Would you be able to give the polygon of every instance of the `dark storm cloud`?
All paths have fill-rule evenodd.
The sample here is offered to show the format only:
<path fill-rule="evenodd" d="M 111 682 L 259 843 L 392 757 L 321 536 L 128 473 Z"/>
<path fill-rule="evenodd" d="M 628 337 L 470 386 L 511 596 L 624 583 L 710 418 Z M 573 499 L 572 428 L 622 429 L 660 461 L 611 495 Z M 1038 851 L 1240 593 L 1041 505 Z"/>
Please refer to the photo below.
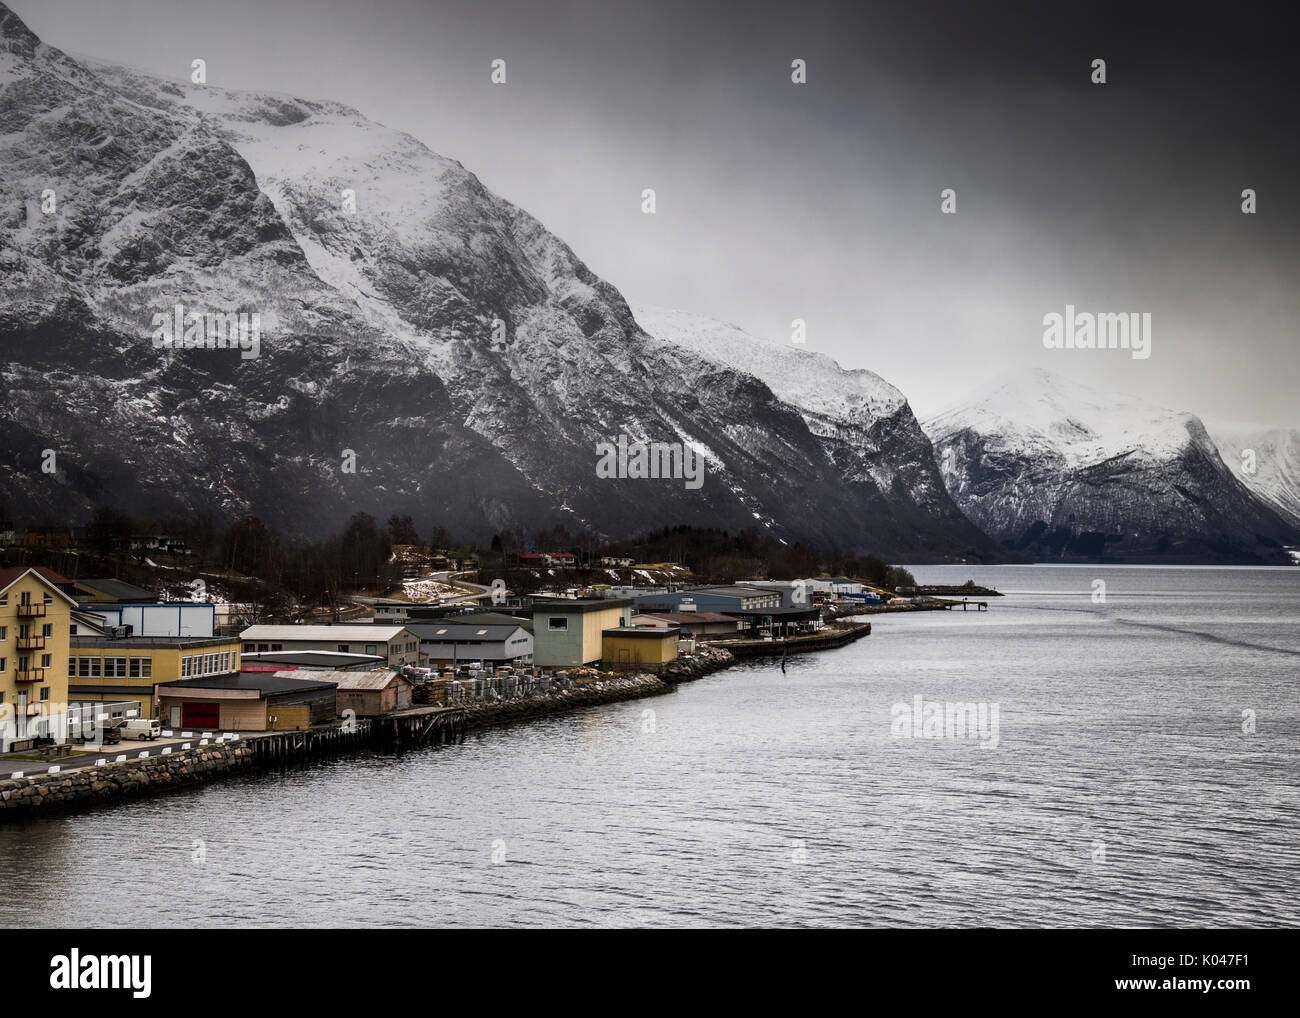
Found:
<path fill-rule="evenodd" d="M 973 380 L 1029 363 L 1212 416 L 1296 425 L 1289 375 L 1294 375 L 1300 260 L 1297 244 L 1294 30 L 1276 14 L 1244 4 L 1207 12 L 1126 4 L 800 3 L 392 2 L 125 0 L 16 0 L 16 9 L 45 40 L 73 51 L 180 77 L 192 55 L 207 55 L 213 83 L 340 99 L 462 161 L 495 190 L 533 212 L 632 300 L 704 312 L 769 336 L 785 336 L 793 317 L 809 321 L 809 344 L 852 366 L 870 367 L 902 387 L 922 412 L 961 397 Z M 1151 360 L 1042 349 L 1042 316 L 1069 303 L 1093 311 L 1150 311 L 1155 322 Z M 488 61 L 508 60 L 509 84 L 489 83 Z M 958 215 L 938 213 L 942 188 L 957 189 Z M 790 84 L 790 60 L 808 60 L 808 85 Z M 658 190 L 658 215 L 640 213 L 641 188 Z M 1240 192 L 1257 188 L 1260 213 L 1242 216 Z M 1107 60 L 1108 84 L 1088 80 L 1093 58 Z"/>

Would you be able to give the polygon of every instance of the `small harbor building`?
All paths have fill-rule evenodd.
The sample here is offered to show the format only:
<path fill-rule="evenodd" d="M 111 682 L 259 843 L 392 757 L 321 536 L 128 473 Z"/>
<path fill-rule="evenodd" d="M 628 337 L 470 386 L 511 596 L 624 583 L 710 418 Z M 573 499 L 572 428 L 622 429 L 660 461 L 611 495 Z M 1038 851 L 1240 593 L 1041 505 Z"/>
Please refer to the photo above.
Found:
<path fill-rule="evenodd" d="M 161 684 L 157 688 L 163 723 L 174 728 L 250 732 L 281 730 L 304 730 L 312 725 L 333 722 L 337 709 L 337 687 L 335 682 L 317 678 L 300 678 L 298 672 L 243 672 L 232 675 L 195 678 Z"/>
<path fill-rule="evenodd" d="M 421 662 L 431 666 L 452 666 L 474 662 L 495 665 L 532 662 L 534 653 L 534 636 L 527 629 L 524 621 L 503 616 L 482 616 L 464 615 L 428 623 L 416 622 L 407 623 L 406 629 L 418 636 Z"/>
<path fill-rule="evenodd" d="M 653 627 L 619 626 L 602 631 L 602 663 L 619 670 L 628 670 L 658 672 L 678 659 L 678 641 L 682 631 L 676 627 L 659 628 Z"/>
<path fill-rule="evenodd" d="M 628 599 L 559 599 L 549 602 L 535 600 L 532 606 L 533 616 L 534 664 L 544 667 L 571 667 L 589 664 L 602 660 L 604 649 L 604 631 L 630 624 L 632 600 Z"/>
<path fill-rule="evenodd" d="M 411 707 L 412 682 L 399 673 L 387 669 L 362 672 L 351 671 L 339 672 L 309 672 L 305 671 L 276 673 L 301 678 L 318 678 L 337 683 L 336 712 L 341 717 L 349 709 L 357 716 L 374 716 Z"/>
<path fill-rule="evenodd" d="M 712 612 L 657 612 L 636 614 L 631 618 L 631 625 L 639 627 L 661 629 L 678 628 L 683 639 L 691 639 L 702 642 L 736 637 L 742 625 L 738 617 Z"/>

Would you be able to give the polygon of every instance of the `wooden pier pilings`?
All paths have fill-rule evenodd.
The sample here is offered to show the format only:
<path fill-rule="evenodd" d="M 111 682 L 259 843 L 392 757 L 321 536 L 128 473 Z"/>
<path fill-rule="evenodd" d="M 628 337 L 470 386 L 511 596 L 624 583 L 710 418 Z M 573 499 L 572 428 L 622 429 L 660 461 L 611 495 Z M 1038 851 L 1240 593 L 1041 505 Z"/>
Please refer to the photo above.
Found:
<path fill-rule="evenodd" d="M 393 751 L 462 741 L 467 727 L 465 709 L 428 707 L 371 718 L 359 718 L 343 724 L 297 731 L 276 732 L 249 737 L 245 742 L 253 751 L 257 765 L 267 769 L 309 765 L 329 757 L 370 750 Z"/>
<path fill-rule="evenodd" d="M 383 749 L 395 751 L 421 746 L 438 745 L 463 741 L 468 726 L 466 710 L 462 707 L 440 707 L 431 706 L 415 708 L 373 719 L 376 729 L 376 744 Z"/>

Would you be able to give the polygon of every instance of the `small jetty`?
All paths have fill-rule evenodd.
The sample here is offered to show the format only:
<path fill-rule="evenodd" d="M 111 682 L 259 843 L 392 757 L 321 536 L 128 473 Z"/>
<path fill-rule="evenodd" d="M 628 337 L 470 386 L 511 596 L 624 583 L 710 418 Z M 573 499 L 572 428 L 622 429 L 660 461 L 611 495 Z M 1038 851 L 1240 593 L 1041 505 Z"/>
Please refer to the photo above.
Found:
<path fill-rule="evenodd" d="M 870 622 L 838 622 L 826 630 L 782 638 L 711 641 L 710 646 L 724 648 L 737 658 L 746 658 L 772 656 L 783 656 L 790 653 L 803 653 L 840 647 L 870 634 L 872 626 Z"/>

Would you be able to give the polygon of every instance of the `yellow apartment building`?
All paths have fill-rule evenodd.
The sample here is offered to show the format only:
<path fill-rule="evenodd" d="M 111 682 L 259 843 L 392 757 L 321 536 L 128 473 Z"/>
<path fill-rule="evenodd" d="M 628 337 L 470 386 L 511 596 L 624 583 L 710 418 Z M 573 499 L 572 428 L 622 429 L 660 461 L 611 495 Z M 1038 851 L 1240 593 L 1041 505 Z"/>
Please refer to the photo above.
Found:
<path fill-rule="evenodd" d="M 0 753 L 29 746 L 33 738 L 61 733 L 61 725 L 55 725 L 55 717 L 65 713 L 68 696 L 67 662 L 70 636 L 71 611 L 77 604 L 58 587 L 67 580 L 45 567 L 16 567 L 0 570 L 0 746 Z"/>

